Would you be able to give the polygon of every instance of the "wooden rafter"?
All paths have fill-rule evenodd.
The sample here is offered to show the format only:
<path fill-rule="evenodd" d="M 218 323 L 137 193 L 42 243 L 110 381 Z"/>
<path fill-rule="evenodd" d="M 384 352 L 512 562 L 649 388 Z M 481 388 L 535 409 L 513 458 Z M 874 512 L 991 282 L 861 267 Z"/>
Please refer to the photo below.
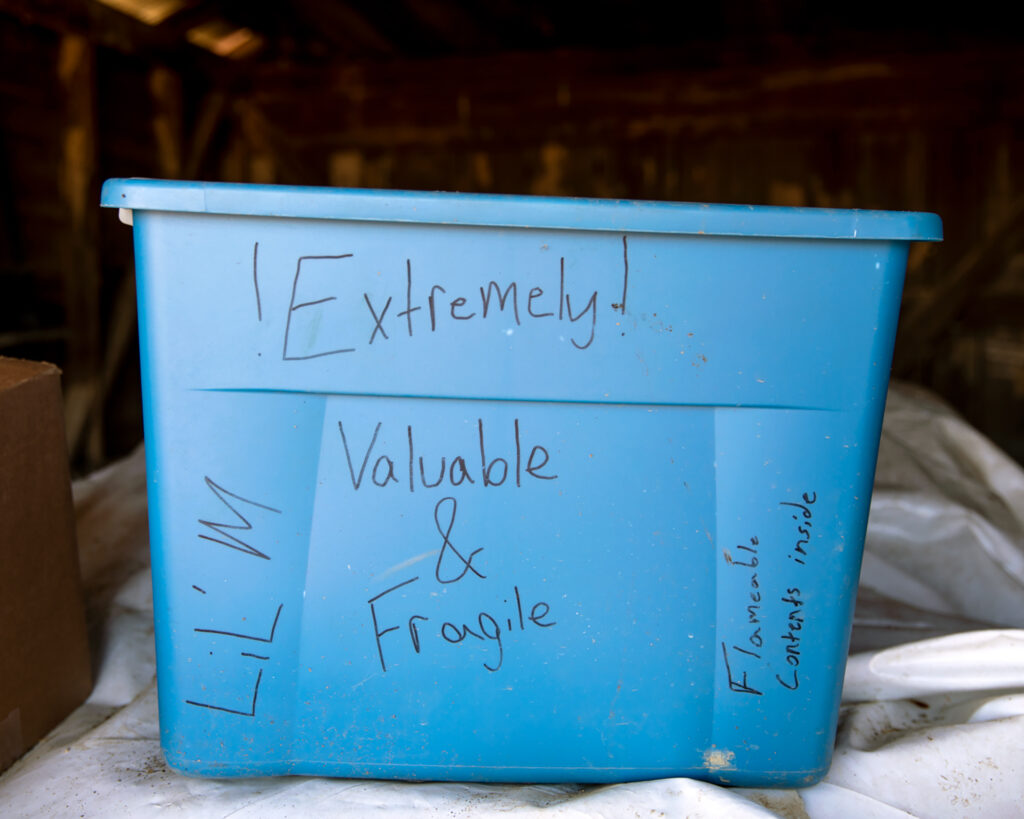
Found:
<path fill-rule="evenodd" d="M 58 62 L 58 75 L 63 91 L 63 153 L 60 171 L 61 190 L 67 215 L 68 230 L 62 242 L 65 304 L 70 338 L 66 366 L 66 429 L 69 449 L 73 456 L 82 443 L 86 444 L 89 461 L 96 463 L 102 459 L 102 429 L 93 410 L 99 393 L 99 364 L 100 360 L 98 216 L 95 205 L 98 197 L 95 56 L 93 45 L 83 35 L 69 34 L 61 39 Z"/>
<path fill-rule="evenodd" d="M 216 73 L 226 68 L 223 61 L 190 44 L 182 36 L 176 24 L 147 25 L 92 0 L 0 0 L 0 13 L 16 18 L 24 24 L 44 28 L 59 34 L 82 36 L 94 45 L 129 54 L 138 54 L 176 66 L 192 64 L 211 73 Z"/>
<path fill-rule="evenodd" d="M 920 363 L 935 354 L 935 344 L 961 316 L 983 297 L 987 288 L 1004 273 L 1009 260 L 1024 250 L 1024 195 L 1014 201 L 995 230 L 969 250 L 947 269 L 937 285 L 925 294 L 902 316 L 900 328 L 901 354 L 895 365 L 896 375 L 909 376 Z"/>

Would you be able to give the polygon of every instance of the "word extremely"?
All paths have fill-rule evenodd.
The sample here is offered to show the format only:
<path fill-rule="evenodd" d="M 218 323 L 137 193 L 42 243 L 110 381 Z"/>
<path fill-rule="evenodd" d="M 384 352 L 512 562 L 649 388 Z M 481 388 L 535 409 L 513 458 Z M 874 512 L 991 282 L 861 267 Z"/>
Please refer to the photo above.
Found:
<path fill-rule="evenodd" d="M 359 344 L 378 345 L 403 336 L 410 339 L 425 333 L 433 334 L 500 316 L 506 327 L 547 322 L 567 322 L 572 329 L 569 340 L 575 349 L 586 350 L 594 342 L 599 290 L 585 290 L 582 295 L 570 291 L 562 256 L 557 269 L 528 282 L 488 280 L 472 288 L 415 283 L 412 261 L 407 258 L 403 291 L 388 293 L 361 287 L 354 253 L 327 256 L 303 256 L 298 259 L 287 310 L 281 360 L 295 361 L 356 352 Z M 334 342 L 311 347 L 303 345 L 304 325 L 320 325 L 325 319 L 338 326 Z M 625 278 L 620 302 L 612 308 L 623 313 L 626 293 Z M 254 250 L 254 279 L 259 297 L 257 254 Z M 338 274 L 325 280 L 324 267 Z"/>

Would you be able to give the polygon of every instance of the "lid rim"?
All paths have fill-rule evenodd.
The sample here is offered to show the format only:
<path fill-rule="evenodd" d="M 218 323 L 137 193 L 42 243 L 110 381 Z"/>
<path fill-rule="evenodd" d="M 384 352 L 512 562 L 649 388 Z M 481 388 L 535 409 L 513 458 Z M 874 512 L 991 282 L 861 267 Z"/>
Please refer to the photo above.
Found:
<path fill-rule="evenodd" d="M 934 213 L 810 208 L 508 195 L 288 186 L 114 178 L 103 183 L 101 206 L 121 209 L 251 216 L 562 230 L 578 230 L 769 238 L 931 241 L 942 240 L 942 220 Z"/>

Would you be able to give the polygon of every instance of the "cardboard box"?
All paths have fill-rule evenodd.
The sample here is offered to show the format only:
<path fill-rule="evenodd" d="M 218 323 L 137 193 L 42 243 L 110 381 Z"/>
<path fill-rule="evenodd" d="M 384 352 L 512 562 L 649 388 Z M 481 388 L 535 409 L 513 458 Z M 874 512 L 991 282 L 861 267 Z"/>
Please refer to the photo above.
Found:
<path fill-rule="evenodd" d="M 59 369 L 55 365 L 0 357 L 0 636 L 0 771 L 11 765 L 85 699 L 91 688 L 90 660 L 79 572 L 63 419 Z"/>

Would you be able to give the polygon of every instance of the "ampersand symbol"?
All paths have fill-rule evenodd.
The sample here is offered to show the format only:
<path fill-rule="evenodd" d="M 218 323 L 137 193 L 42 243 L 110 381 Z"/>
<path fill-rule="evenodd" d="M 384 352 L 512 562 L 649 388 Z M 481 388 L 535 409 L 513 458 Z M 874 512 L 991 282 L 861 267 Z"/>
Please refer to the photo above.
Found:
<path fill-rule="evenodd" d="M 476 549 L 466 558 L 458 551 L 450 539 L 451 534 L 454 524 L 457 508 L 457 500 L 452 497 L 444 497 L 435 505 L 434 518 L 438 533 L 443 537 L 443 543 L 435 569 L 435 577 L 441 584 L 447 584 L 459 581 L 470 571 L 482 579 L 486 577 L 471 564 L 476 554 L 482 551 L 482 547 Z M 442 578 L 441 571 L 446 554 L 450 550 L 463 567 L 459 575 L 446 579 Z M 442 505 L 451 507 L 446 524 L 442 524 Z"/>

